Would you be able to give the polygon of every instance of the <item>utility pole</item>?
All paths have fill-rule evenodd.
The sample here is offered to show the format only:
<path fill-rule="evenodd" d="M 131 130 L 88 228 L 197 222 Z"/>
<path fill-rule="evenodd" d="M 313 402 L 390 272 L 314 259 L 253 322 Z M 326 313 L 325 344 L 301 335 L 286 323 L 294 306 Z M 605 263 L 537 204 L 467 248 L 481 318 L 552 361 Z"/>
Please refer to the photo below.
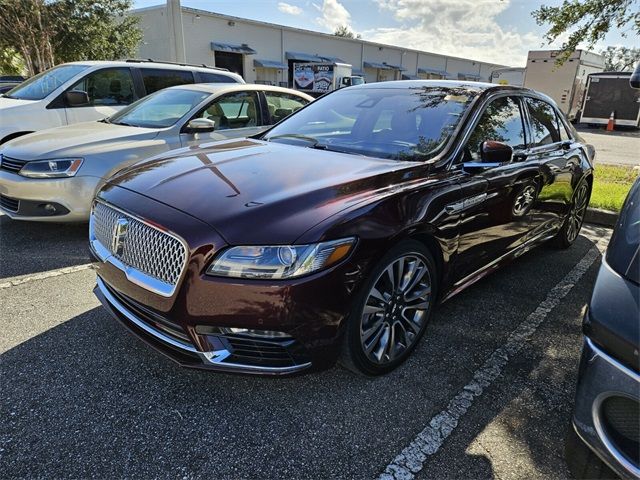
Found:
<path fill-rule="evenodd" d="M 186 58 L 184 36 L 180 0 L 167 0 L 167 7 L 166 5 L 169 36 L 169 53 L 171 57 L 170 61 L 181 63 L 186 63 Z"/>

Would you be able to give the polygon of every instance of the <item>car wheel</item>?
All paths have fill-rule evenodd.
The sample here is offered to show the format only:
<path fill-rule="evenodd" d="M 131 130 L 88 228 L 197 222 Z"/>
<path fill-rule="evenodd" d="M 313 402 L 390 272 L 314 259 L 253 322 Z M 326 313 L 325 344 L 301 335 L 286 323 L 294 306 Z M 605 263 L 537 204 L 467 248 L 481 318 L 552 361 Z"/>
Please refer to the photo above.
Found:
<path fill-rule="evenodd" d="M 388 373 L 407 359 L 424 333 L 427 324 L 431 316 L 437 294 L 437 277 L 435 263 L 428 249 L 421 242 L 406 240 L 394 247 L 376 264 L 356 299 L 348 320 L 340 362 L 343 366 L 357 373 L 374 376 Z"/>
<path fill-rule="evenodd" d="M 575 431 L 571 424 L 565 440 L 565 460 L 572 478 L 581 479 L 615 479 L 619 478 L 581 439 Z"/>
<path fill-rule="evenodd" d="M 579 183 L 572 200 L 570 209 L 560 230 L 554 238 L 553 242 L 556 247 L 563 248 L 568 248 L 574 243 L 578 236 L 583 224 L 590 196 L 590 185 L 584 180 Z"/>

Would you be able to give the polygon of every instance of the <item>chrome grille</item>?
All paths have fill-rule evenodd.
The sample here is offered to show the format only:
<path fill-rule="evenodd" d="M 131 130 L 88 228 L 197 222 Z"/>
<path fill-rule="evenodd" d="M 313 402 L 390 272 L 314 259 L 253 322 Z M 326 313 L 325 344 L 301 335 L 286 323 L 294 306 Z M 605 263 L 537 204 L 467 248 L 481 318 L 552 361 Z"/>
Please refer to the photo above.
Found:
<path fill-rule="evenodd" d="M 144 274 L 170 285 L 176 286 L 186 261 L 186 247 L 176 238 L 110 206 L 97 202 L 94 207 L 90 226 L 91 230 L 90 234 L 96 240 L 113 256 L 126 265 Z M 118 221 L 124 219 L 128 221 L 128 228 L 119 248 L 114 241 L 116 233 Z"/>
<path fill-rule="evenodd" d="M 1 169 L 14 173 L 18 173 L 27 162 L 27 161 L 8 157 L 0 154 L 0 169 Z"/>

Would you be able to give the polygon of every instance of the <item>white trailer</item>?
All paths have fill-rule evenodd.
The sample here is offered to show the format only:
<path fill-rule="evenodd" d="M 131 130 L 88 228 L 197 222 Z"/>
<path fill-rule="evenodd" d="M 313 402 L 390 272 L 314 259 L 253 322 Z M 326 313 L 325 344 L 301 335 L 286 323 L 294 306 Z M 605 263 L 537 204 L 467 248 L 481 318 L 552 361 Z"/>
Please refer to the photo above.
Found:
<path fill-rule="evenodd" d="M 349 86 L 364 83 L 364 78 L 352 75 L 352 65 L 342 63 L 318 62 L 306 62 L 304 63 L 294 63 L 293 80 L 293 88 L 300 91 L 317 96 L 335 90 L 344 86 Z"/>
<path fill-rule="evenodd" d="M 589 74 L 604 71 L 604 56 L 582 50 L 577 50 L 560 66 L 555 63 L 559 52 L 546 50 L 544 51 L 529 51 L 528 56 L 524 82 L 524 86 L 549 95 L 570 120 L 577 120 L 580 116 L 580 111 L 583 101 L 587 78 Z"/>
<path fill-rule="evenodd" d="M 490 76 L 490 83 L 498 84 L 502 85 L 523 86 L 524 84 L 525 68 L 501 68 L 499 69 L 493 70 Z"/>
<path fill-rule="evenodd" d="M 631 87 L 630 82 L 632 72 L 603 72 L 589 75 L 583 105 L 581 110 L 580 123 L 607 125 L 611 114 L 613 112 L 616 125 L 640 127 L 640 91 Z"/>

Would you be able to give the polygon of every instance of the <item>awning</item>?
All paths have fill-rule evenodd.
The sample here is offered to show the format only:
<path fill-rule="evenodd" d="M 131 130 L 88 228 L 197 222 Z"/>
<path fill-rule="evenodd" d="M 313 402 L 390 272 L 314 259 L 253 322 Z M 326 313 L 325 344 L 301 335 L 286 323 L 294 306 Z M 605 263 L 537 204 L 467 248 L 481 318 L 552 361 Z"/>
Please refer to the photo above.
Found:
<path fill-rule="evenodd" d="M 251 55 L 258 53 L 247 45 L 248 44 L 237 45 L 211 42 L 211 50 L 224 52 L 235 53 Z"/>
<path fill-rule="evenodd" d="M 254 59 L 253 62 L 255 67 L 270 68 L 275 69 L 284 70 L 288 69 L 288 66 L 278 61 L 266 60 L 258 59 Z"/>
<path fill-rule="evenodd" d="M 364 77 L 366 74 L 363 70 L 357 69 L 352 69 L 352 75 L 355 76 L 360 76 Z"/>
<path fill-rule="evenodd" d="M 385 70 L 407 70 L 400 66 L 394 65 L 386 63 L 382 63 L 372 62 L 365 61 L 363 64 L 365 68 L 371 68 Z"/>
<path fill-rule="evenodd" d="M 344 63 L 344 61 L 338 57 L 326 56 L 319 55 L 300 52 L 287 51 L 285 55 L 287 59 L 307 61 L 308 62 L 325 62 L 340 63 Z"/>
<path fill-rule="evenodd" d="M 444 77 L 446 77 L 449 75 L 447 71 L 443 70 L 434 69 L 428 68 L 418 68 L 418 73 L 423 74 L 435 74 L 440 75 Z"/>
<path fill-rule="evenodd" d="M 416 80 L 420 79 L 417 75 L 403 74 L 402 77 L 403 80 Z"/>

